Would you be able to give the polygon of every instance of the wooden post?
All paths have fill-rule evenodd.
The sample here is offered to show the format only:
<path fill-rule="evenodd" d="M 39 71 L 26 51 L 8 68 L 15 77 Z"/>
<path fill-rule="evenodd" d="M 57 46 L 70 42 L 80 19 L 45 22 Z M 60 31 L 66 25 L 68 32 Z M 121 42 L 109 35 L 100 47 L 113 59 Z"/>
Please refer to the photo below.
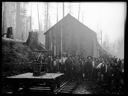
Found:
<path fill-rule="evenodd" d="M 63 43 L 62 45 L 63 41 L 63 34 L 62 30 L 63 32 L 62 26 L 64 25 L 61 24 L 61 57 L 62 59 L 63 47 Z M 63 3 L 63 19 L 64 17 L 64 1 Z"/>

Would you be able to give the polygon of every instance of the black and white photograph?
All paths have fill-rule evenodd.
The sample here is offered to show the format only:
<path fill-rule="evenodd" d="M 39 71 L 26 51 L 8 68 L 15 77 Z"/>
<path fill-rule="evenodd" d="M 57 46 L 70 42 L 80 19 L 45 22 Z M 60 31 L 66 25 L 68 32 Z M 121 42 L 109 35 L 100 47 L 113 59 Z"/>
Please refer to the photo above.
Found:
<path fill-rule="evenodd" d="M 125 35 L 127 3 L 125 2 L 35 2 L 18 2 L 2 2 L 1 34 L 2 44 L 2 62 L 1 66 L 2 78 L 2 95 L 14 95 L 19 96 L 28 94 L 27 96 L 33 95 L 34 96 L 41 94 L 41 96 L 46 95 L 64 95 L 62 94 L 71 95 L 84 95 L 91 94 L 98 95 L 102 94 L 115 95 L 125 95 L 124 88 L 124 40 Z"/>

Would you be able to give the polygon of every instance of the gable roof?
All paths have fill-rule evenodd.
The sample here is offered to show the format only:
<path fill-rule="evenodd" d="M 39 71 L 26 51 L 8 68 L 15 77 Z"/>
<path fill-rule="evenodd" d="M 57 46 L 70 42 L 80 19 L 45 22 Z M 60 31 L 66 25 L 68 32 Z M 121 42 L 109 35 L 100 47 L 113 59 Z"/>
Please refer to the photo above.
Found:
<path fill-rule="evenodd" d="M 67 14 L 67 15 L 53 26 L 44 33 L 45 36 L 52 28 L 53 28 L 58 25 L 63 23 L 64 22 L 71 20 L 74 22 L 75 22 L 81 26 L 82 27 L 90 31 L 96 35 L 96 32 L 95 32 L 82 23 L 76 19 L 76 18 L 69 14 Z"/>

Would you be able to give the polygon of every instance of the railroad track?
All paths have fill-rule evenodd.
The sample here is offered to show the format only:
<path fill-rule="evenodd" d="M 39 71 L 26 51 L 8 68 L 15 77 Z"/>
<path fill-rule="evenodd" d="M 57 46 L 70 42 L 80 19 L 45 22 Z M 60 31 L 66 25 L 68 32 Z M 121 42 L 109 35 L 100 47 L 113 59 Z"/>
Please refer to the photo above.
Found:
<path fill-rule="evenodd" d="M 72 93 L 73 91 L 76 87 L 77 83 L 76 81 L 66 81 L 56 92 L 57 94 L 62 93 Z"/>

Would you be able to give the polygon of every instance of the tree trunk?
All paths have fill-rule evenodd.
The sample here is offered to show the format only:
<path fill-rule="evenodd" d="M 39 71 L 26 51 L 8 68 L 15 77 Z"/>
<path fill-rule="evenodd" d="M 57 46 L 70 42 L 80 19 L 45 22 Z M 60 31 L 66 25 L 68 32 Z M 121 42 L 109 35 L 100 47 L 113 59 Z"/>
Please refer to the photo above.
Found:
<path fill-rule="evenodd" d="M 32 2 L 31 4 L 31 11 L 30 22 L 30 30 L 32 30 Z"/>
<path fill-rule="evenodd" d="M 39 44 L 38 36 L 38 32 L 29 32 L 29 35 L 27 40 L 26 43 L 29 47 L 33 49 L 37 49 Z"/>
<path fill-rule="evenodd" d="M 78 19 L 79 21 L 80 13 L 80 4 L 79 2 L 79 6 L 78 15 Z"/>
<path fill-rule="evenodd" d="M 46 22 L 46 31 L 48 28 L 48 23 L 49 17 L 48 19 L 49 15 L 49 4 L 47 2 L 47 9 Z"/>
<path fill-rule="evenodd" d="M 57 23 L 58 21 L 58 2 L 57 4 Z"/>
<path fill-rule="evenodd" d="M 38 36 L 39 36 L 38 32 L 29 32 L 29 35 L 27 40 L 26 43 L 32 50 L 38 51 L 39 50 L 46 51 L 45 46 L 42 44 L 41 43 L 39 40 Z"/>
<path fill-rule="evenodd" d="M 41 30 L 40 31 L 41 27 L 40 29 L 40 23 L 39 12 L 39 7 L 37 2 L 37 6 L 38 18 L 38 23 L 39 33 Z"/>
<path fill-rule="evenodd" d="M 63 4 L 63 19 L 64 17 L 64 10 L 65 12 L 64 7 L 64 1 Z"/>
<path fill-rule="evenodd" d="M 102 45 L 102 30 L 100 30 L 101 34 L 101 47 Z"/>
<path fill-rule="evenodd" d="M 4 34 L 4 17 L 5 13 L 4 6 L 4 2 L 2 2 L 2 34 Z"/>
<path fill-rule="evenodd" d="M 69 12 L 71 15 L 71 2 L 69 5 Z"/>
<path fill-rule="evenodd" d="M 2 5 L 3 9 L 2 18 L 3 23 L 2 21 L 3 28 L 2 26 L 3 31 L 2 29 L 2 34 L 6 33 L 6 25 L 7 27 L 6 22 L 6 12 L 7 8 L 6 7 L 5 2 L 2 2 L 3 7 Z"/>
<path fill-rule="evenodd" d="M 20 17 L 21 19 L 20 12 L 20 2 L 17 2 L 16 9 L 16 39 L 18 39 L 22 40 L 21 25 L 21 21 Z"/>

